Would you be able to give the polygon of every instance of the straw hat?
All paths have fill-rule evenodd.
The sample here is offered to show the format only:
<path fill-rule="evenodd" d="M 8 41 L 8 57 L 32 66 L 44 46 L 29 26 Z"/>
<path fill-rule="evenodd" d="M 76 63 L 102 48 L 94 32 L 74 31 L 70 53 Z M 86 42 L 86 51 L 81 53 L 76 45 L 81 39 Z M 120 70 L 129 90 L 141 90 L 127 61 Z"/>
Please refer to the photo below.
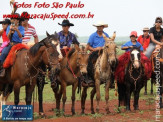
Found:
<path fill-rule="evenodd" d="M 108 26 L 108 24 L 103 23 L 105 22 L 99 21 L 95 24 L 92 25 L 96 27 L 100 26 L 104 26 L 104 28 L 107 28 Z"/>
<path fill-rule="evenodd" d="M 145 31 L 149 31 L 149 28 L 147 27 L 145 27 L 141 30 Z"/>

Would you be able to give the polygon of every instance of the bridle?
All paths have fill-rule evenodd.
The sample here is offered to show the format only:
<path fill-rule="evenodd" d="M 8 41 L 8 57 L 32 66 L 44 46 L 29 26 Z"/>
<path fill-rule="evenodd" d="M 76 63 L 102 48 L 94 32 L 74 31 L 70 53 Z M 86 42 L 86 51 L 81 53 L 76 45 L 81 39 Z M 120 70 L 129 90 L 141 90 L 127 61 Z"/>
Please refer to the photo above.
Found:
<path fill-rule="evenodd" d="M 134 61 L 138 61 L 140 64 L 140 60 L 132 60 L 131 58 L 131 64 L 129 68 L 129 72 L 130 78 L 132 78 L 134 81 L 135 89 L 136 91 L 136 84 L 139 78 L 140 80 L 142 72 L 141 68 L 140 67 L 140 72 L 137 78 L 134 78 L 132 74 L 134 63 Z M 131 57 L 131 56 L 130 55 L 130 57 Z M 140 59 L 141 59 L 141 58 L 140 57 Z"/>
<path fill-rule="evenodd" d="M 47 73 L 45 72 L 40 68 L 35 67 L 32 63 L 29 57 L 28 51 L 27 53 L 26 51 L 25 60 L 26 58 L 25 66 L 27 73 L 27 75 L 30 79 L 30 85 L 32 85 L 32 79 L 36 77 L 38 74 L 40 72 L 45 75 L 47 75 Z M 46 48 L 45 51 L 48 61 L 48 65 L 49 64 L 51 65 L 49 66 L 60 65 L 59 63 L 55 63 L 51 62 L 50 57 L 48 55 L 48 49 L 50 48 Z M 30 72 L 29 71 L 29 67 L 30 65 L 35 69 L 36 73 L 34 76 L 31 76 Z M 42 58 L 41 56 L 38 62 L 41 62 Z M 28 62 L 29 60 L 29 64 Z"/>

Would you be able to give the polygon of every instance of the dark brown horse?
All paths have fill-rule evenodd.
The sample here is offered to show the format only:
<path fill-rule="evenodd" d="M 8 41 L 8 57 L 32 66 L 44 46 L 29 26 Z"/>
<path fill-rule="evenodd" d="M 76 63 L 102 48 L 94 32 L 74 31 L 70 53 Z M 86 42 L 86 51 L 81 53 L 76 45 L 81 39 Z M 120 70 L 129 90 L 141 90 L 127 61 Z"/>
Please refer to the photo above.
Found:
<path fill-rule="evenodd" d="M 26 98 L 25 100 L 27 105 L 30 105 L 31 103 L 32 93 L 34 89 L 36 83 L 36 79 L 39 71 L 40 71 L 39 67 L 42 62 L 53 70 L 53 72 L 60 68 L 58 59 L 58 55 L 59 55 L 56 49 L 56 45 L 53 44 L 52 41 L 56 44 L 58 43 L 58 39 L 57 41 L 58 36 L 56 33 L 51 35 L 50 36 L 47 32 L 47 38 L 43 39 L 41 42 L 37 43 L 28 50 L 22 50 L 17 53 L 17 57 L 13 66 L 7 69 L 6 70 L 6 74 L 4 77 L 0 78 L 0 86 L 2 86 L 0 90 L 1 91 L 3 92 L 3 86 L 7 84 L 9 84 L 13 86 L 14 94 L 14 101 L 15 105 L 18 105 L 19 101 L 19 98 L 20 88 L 25 85 L 26 93 Z M 6 98 L 7 100 L 6 96 L 4 96 L 1 102 L 5 103 Z"/>
<path fill-rule="evenodd" d="M 94 68 L 93 78 L 91 78 L 95 80 L 93 87 L 94 86 L 91 92 L 91 112 L 92 114 L 96 113 L 94 111 L 93 100 L 95 93 L 96 95 L 97 104 L 96 111 L 99 112 L 99 104 L 101 96 L 100 95 L 100 85 L 105 83 L 105 91 L 106 109 L 107 113 L 109 113 L 109 106 L 108 102 L 109 98 L 109 89 L 111 82 L 111 78 L 112 66 L 116 64 L 116 45 L 113 40 L 114 40 L 115 37 L 112 39 L 107 38 L 105 35 L 103 35 L 105 40 L 105 45 L 103 49 L 104 50 L 99 51 L 98 57 L 94 67 L 93 70 Z M 87 91 L 88 87 L 84 87 L 82 93 L 81 104 L 82 112 L 80 113 L 84 114 L 85 106 L 85 102 L 87 95 Z M 91 59 L 89 58 L 90 60 L 88 61 L 91 61 Z"/>
<path fill-rule="evenodd" d="M 75 43 L 75 48 L 71 49 L 66 57 L 64 57 L 60 63 L 61 69 L 60 74 L 59 72 L 59 76 L 58 80 L 60 85 L 61 83 L 61 87 L 58 93 L 57 94 L 55 90 L 54 92 L 55 92 L 56 103 L 56 107 L 59 111 L 60 107 L 60 100 L 62 96 L 63 106 L 62 108 L 64 113 L 65 109 L 65 103 L 67 98 L 66 95 L 66 87 L 70 85 L 72 85 L 72 98 L 71 96 L 72 102 L 72 106 L 71 110 L 72 114 L 75 114 L 75 97 L 76 89 L 78 85 L 80 78 L 81 75 L 86 75 L 87 73 L 87 67 L 89 54 L 86 52 L 84 48 L 80 49 Z"/>
<path fill-rule="evenodd" d="M 140 49 L 135 47 L 136 48 L 131 49 L 130 54 L 130 59 L 125 70 L 124 82 L 117 82 L 118 84 L 119 102 L 119 107 L 122 106 L 126 106 L 126 110 L 130 110 L 130 104 L 131 94 L 134 93 L 134 110 L 138 110 L 139 108 L 138 104 L 139 96 L 140 91 L 144 85 L 146 81 L 146 76 L 144 68 L 142 63 L 141 62 L 141 54 Z"/>

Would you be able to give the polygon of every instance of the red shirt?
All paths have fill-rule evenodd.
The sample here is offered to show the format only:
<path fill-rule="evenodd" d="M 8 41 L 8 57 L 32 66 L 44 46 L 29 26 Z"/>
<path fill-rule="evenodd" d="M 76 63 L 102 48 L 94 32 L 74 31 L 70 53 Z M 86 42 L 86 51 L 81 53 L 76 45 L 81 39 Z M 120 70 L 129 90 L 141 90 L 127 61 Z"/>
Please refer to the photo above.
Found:
<path fill-rule="evenodd" d="M 150 37 L 149 36 L 145 37 L 143 36 L 145 35 L 140 35 L 137 40 L 141 45 L 142 43 L 142 45 L 145 51 L 148 46 L 150 42 Z"/>
<path fill-rule="evenodd" d="M 6 30 L 5 29 L 2 35 L 3 42 L 8 41 L 9 41 L 9 40 L 6 34 Z"/>

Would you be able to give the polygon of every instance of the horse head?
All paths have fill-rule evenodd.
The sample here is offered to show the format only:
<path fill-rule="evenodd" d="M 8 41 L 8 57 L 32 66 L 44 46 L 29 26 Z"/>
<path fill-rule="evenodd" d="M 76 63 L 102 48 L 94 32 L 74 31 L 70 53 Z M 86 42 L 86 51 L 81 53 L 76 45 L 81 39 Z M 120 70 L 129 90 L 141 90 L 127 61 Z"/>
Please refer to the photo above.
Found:
<path fill-rule="evenodd" d="M 108 62 L 111 64 L 109 65 L 113 65 L 113 67 L 116 63 L 116 49 L 117 47 L 114 41 L 115 37 L 115 33 L 114 33 L 112 38 L 109 38 L 104 35 L 106 34 L 103 34 L 104 40 L 105 40 L 104 51 L 107 55 L 108 57 Z"/>
<path fill-rule="evenodd" d="M 80 71 L 80 75 L 86 75 L 87 73 L 87 68 L 88 62 L 89 54 L 83 45 L 81 48 L 76 44 L 74 44 L 75 48 L 74 47 L 75 50 L 72 56 L 73 57 L 75 62 L 76 62 L 77 66 L 78 67 Z"/>
<path fill-rule="evenodd" d="M 141 57 L 139 56 L 141 56 L 140 51 L 140 47 L 135 47 L 131 49 L 130 54 L 130 61 L 131 61 L 133 66 L 135 69 L 139 69 L 140 65 L 140 61 Z"/>

